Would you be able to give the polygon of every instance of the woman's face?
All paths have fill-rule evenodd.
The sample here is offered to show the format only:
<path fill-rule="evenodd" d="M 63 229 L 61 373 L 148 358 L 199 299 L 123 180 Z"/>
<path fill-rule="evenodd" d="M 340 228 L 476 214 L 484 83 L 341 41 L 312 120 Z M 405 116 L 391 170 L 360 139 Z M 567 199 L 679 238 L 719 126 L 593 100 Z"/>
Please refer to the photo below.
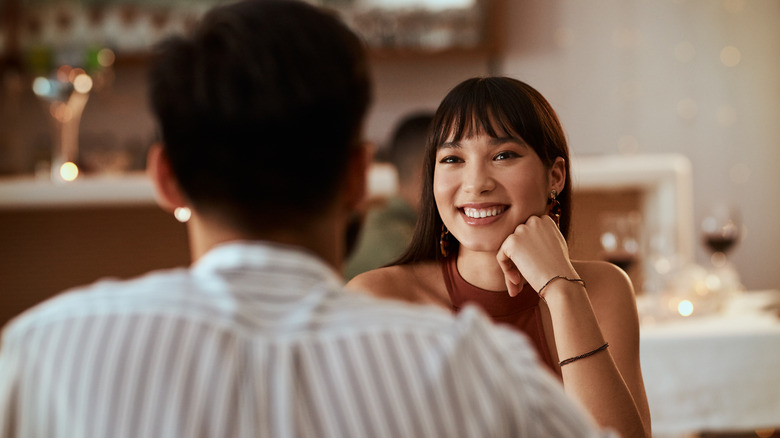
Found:
<path fill-rule="evenodd" d="M 499 138 L 478 134 L 456 142 L 448 141 L 441 145 L 436 154 L 434 171 L 433 190 L 437 209 L 446 227 L 460 243 L 462 249 L 496 253 L 505 239 L 532 215 L 545 215 L 548 196 L 552 188 L 561 191 L 563 180 L 560 176 L 562 159 L 558 160 L 552 169 L 547 169 L 535 151 L 521 140 L 499 132 Z"/>

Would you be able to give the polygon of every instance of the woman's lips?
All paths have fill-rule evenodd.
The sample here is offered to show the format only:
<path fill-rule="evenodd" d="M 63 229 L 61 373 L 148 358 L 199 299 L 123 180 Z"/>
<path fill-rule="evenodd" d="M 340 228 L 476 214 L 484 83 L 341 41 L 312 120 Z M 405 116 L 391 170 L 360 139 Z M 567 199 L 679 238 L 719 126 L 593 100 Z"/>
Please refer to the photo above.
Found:
<path fill-rule="evenodd" d="M 508 206 L 504 205 L 492 205 L 490 206 L 470 206 L 460 207 L 459 210 L 465 222 L 471 225 L 486 225 L 494 222 L 500 219 L 501 215 L 507 210 Z"/>

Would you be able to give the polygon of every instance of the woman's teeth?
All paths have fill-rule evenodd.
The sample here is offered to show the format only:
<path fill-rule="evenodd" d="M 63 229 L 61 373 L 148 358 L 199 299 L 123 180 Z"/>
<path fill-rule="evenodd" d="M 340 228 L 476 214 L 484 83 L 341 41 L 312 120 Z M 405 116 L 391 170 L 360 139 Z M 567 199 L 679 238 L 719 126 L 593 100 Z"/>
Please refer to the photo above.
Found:
<path fill-rule="evenodd" d="M 477 209 L 475 208 L 464 208 L 465 215 L 471 218 L 483 218 L 497 215 L 501 213 L 505 210 L 505 207 L 492 207 L 490 208 Z"/>

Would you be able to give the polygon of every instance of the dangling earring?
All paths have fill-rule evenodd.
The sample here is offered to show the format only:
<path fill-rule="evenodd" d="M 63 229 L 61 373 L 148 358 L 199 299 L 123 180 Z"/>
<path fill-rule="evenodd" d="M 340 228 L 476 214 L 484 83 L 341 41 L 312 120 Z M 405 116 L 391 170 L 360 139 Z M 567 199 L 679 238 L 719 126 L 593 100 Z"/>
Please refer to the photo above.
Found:
<path fill-rule="evenodd" d="M 185 223 L 190 219 L 191 215 L 191 210 L 187 207 L 177 207 L 174 211 L 174 216 L 176 220 L 182 223 Z"/>
<path fill-rule="evenodd" d="M 562 209 L 560 203 L 557 199 L 558 194 L 556 190 L 552 190 L 549 197 L 548 202 L 547 214 L 551 217 L 560 229 L 560 218 Z"/>
<path fill-rule="evenodd" d="M 443 224 L 442 229 L 440 237 L 440 253 L 444 258 L 448 257 L 449 253 L 449 247 L 450 243 L 448 238 L 449 232 Z"/>

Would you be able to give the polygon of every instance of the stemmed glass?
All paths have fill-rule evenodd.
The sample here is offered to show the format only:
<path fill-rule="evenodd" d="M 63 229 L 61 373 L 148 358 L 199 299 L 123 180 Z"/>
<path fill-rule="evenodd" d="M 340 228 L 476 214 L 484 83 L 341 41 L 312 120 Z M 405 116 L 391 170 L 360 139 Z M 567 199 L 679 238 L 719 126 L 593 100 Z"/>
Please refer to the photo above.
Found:
<path fill-rule="evenodd" d="M 727 255 L 732 251 L 743 235 L 743 229 L 738 211 L 734 206 L 724 202 L 716 202 L 707 212 L 702 220 L 700 230 L 704 246 L 710 253 L 712 267 L 708 268 L 704 281 L 705 288 L 710 299 L 718 310 L 722 309 L 727 300 L 735 294 L 744 290 L 739 274 L 734 265 L 729 262 Z"/>
<path fill-rule="evenodd" d="M 639 257 L 640 247 L 640 238 L 639 234 L 640 222 L 640 218 L 639 213 L 634 211 L 625 213 L 610 213 L 606 214 L 601 217 L 601 232 L 600 236 L 601 254 L 603 259 L 616 265 L 627 272 L 633 266 L 637 263 Z"/>
<path fill-rule="evenodd" d="M 701 234 L 704 245 L 710 253 L 713 266 L 718 267 L 722 267 L 728 264 L 727 254 L 733 249 L 740 239 L 742 232 L 742 228 L 739 213 L 735 208 L 727 203 L 719 202 L 712 206 L 703 219 L 701 223 Z"/>

